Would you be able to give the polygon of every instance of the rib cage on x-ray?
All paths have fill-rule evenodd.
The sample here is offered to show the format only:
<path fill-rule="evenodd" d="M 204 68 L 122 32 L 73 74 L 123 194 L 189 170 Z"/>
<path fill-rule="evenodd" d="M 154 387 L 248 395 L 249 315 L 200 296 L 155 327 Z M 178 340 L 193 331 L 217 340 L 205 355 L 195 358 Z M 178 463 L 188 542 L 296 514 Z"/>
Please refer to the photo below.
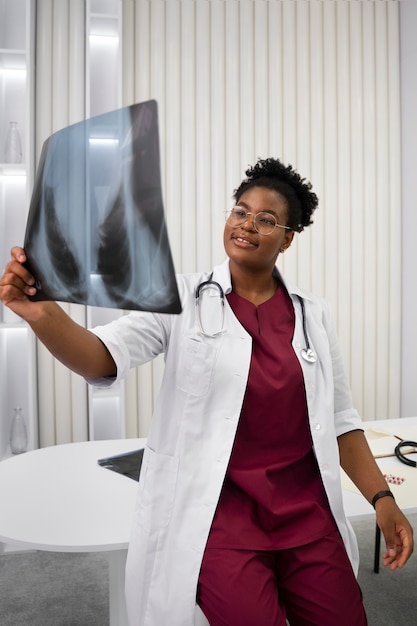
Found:
<path fill-rule="evenodd" d="M 39 290 L 34 299 L 50 299 L 101 306 L 177 313 L 181 310 L 165 222 L 160 179 L 158 127 L 156 102 L 149 101 L 81 122 L 56 133 L 47 140 L 43 148 L 29 214 L 25 239 L 28 266 L 36 279 Z"/>

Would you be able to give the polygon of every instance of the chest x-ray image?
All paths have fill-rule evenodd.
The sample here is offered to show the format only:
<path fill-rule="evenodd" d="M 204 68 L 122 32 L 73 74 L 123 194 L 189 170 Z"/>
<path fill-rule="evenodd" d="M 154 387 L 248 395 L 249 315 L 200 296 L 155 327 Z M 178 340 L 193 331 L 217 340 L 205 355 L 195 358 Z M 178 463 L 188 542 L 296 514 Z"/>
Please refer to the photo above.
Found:
<path fill-rule="evenodd" d="M 104 114 L 70 126 L 53 134 L 45 141 L 41 155 L 28 216 L 24 246 L 28 259 L 27 266 L 35 278 L 38 291 L 34 300 L 51 300 L 125 309 L 172 313 L 179 313 L 181 309 L 165 221 L 161 186 L 157 103 L 152 100 Z"/>

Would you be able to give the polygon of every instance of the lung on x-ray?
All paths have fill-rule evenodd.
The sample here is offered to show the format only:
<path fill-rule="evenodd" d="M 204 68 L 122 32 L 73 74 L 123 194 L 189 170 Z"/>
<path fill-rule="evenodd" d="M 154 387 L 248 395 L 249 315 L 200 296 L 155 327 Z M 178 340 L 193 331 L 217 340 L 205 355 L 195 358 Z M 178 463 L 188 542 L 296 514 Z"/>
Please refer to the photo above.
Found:
<path fill-rule="evenodd" d="M 24 246 L 28 260 L 26 265 L 35 278 L 38 291 L 33 300 L 51 300 L 125 309 L 172 313 L 179 313 L 181 308 L 164 215 L 160 169 L 157 102 L 150 100 L 77 123 L 53 134 L 45 141 L 41 155 L 27 222 Z"/>

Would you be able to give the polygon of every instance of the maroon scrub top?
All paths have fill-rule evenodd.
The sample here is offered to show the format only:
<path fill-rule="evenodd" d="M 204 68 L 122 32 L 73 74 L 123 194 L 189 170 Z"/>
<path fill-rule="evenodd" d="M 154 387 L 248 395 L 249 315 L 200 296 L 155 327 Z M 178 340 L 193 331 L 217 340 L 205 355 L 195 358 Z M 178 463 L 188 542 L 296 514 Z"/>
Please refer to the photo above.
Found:
<path fill-rule="evenodd" d="M 313 450 L 302 370 L 292 346 L 295 318 L 292 301 L 281 284 L 272 298 L 258 306 L 232 292 L 227 297 L 236 317 L 251 336 L 253 342 L 252 355 L 247 385 L 236 436 L 227 472 L 210 533 L 207 547 L 268 550 L 291 548 L 309 543 L 332 532 L 336 527 L 327 499 Z"/>

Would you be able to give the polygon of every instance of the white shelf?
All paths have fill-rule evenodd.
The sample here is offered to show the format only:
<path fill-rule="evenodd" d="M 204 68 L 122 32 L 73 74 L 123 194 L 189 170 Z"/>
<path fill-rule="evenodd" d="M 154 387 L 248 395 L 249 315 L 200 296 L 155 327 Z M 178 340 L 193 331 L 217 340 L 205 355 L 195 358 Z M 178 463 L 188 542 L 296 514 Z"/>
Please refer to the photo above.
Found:
<path fill-rule="evenodd" d="M 33 147 L 34 117 L 33 113 L 34 39 L 34 16 L 35 4 L 29 0 L 0 0 L 0 270 L 8 263 L 10 246 L 22 244 L 33 179 Z M 86 0 L 86 35 L 87 91 L 86 109 L 88 118 L 121 107 L 121 0 Z M 36 415 L 36 342 L 31 330 L 6 308 L 0 305 L 0 368 L 7 373 L 0 384 L 0 460 L 8 454 L 8 433 L 14 406 L 18 403 L 29 421 L 30 447 L 37 446 Z M 89 399 L 90 438 L 119 438 L 124 436 L 124 386 L 120 385 L 110 390 L 97 390 L 90 388 Z M 23 162 L 16 164 L 4 163 L 4 145 L 10 121 L 17 121 L 22 141 Z M 89 312 L 89 325 L 107 323 L 121 312 L 92 308 Z"/>
<path fill-rule="evenodd" d="M 87 111 L 89 117 L 115 110 L 121 106 L 121 7 L 120 0 L 90 0 L 87 27 L 88 32 L 87 41 Z"/>
<path fill-rule="evenodd" d="M 5 177 L 16 177 L 14 176 L 26 177 L 27 173 L 26 172 L 26 167 L 24 163 L 8 163 L 0 162 L 0 176 Z"/>
<path fill-rule="evenodd" d="M 20 50 L 16 49 L 12 50 L 8 49 L 0 49 L 0 72 L 6 75 L 12 76 L 14 75 L 19 76 L 19 72 L 23 72 L 26 73 L 26 50 Z"/>
<path fill-rule="evenodd" d="M 0 0 L 0 49 L 27 49 L 27 20 L 29 7 L 28 0 Z"/>
<path fill-rule="evenodd" d="M 29 0 L 0 0 L 0 270 L 8 263 L 10 247 L 23 244 L 27 211 L 29 203 L 32 165 L 30 159 L 32 140 L 31 135 L 32 105 L 31 74 L 33 47 L 32 17 L 33 5 Z M 0 393 L 0 460 L 12 456 L 9 444 L 10 428 L 14 408 L 21 407 L 28 432 L 28 450 L 38 447 L 37 417 L 35 340 L 30 328 L 8 309 L 1 305 L 0 310 Z M 22 163 L 4 163 L 6 138 L 10 121 L 17 121 L 22 144 Z"/>
<path fill-rule="evenodd" d="M 37 431 L 34 359 L 34 343 L 32 334 L 24 324 L 17 325 L 0 325 L 0 368 L 2 375 L 0 382 L 1 397 L 0 408 L 0 460 L 11 455 L 9 443 L 11 423 L 14 409 L 21 406 L 28 433 L 28 449 L 35 449 L 38 444 L 38 435 Z"/>

